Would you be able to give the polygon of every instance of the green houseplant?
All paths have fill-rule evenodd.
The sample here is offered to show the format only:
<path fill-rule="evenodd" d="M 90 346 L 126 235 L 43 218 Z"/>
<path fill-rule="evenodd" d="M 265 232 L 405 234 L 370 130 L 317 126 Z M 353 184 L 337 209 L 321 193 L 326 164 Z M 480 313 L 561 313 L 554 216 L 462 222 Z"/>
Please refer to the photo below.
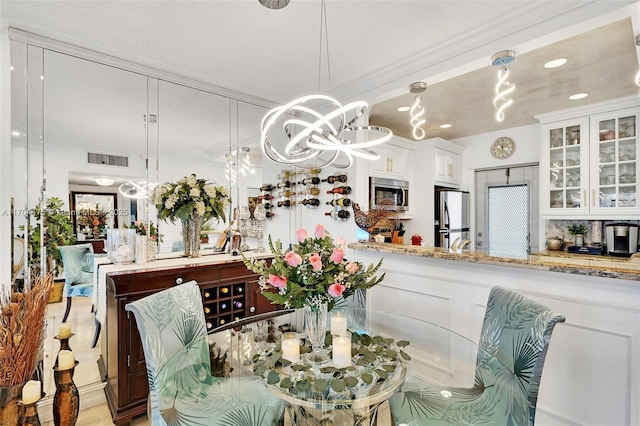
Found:
<path fill-rule="evenodd" d="M 56 276 L 62 272 L 63 267 L 61 254 L 57 247 L 61 246 L 70 245 L 75 243 L 76 239 L 73 232 L 73 227 L 71 219 L 67 211 L 63 210 L 63 201 L 56 197 L 52 197 L 47 200 L 46 208 L 43 216 L 40 206 L 36 207 L 33 217 L 36 219 L 36 224 L 43 218 L 45 224 L 44 243 L 47 255 L 47 269 Z M 38 225 L 29 228 L 29 266 L 37 273 L 40 269 L 41 255 L 41 244 L 42 238 L 40 225 Z"/>
<path fill-rule="evenodd" d="M 587 226 L 584 224 L 572 224 L 567 227 L 567 231 L 568 231 L 570 235 L 575 236 L 575 246 L 582 246 L 584 243 L 584 236 L 587 234 L 588 230 Z"/>

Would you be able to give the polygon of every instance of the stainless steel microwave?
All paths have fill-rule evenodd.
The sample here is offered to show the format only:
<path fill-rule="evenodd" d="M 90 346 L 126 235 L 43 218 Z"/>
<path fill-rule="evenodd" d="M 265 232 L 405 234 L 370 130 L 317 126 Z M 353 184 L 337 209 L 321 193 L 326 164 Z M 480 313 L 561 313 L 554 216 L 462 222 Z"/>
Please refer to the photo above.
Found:
<path fill-rule="evenodd" d="M 374 177 L 370 177 L 370 191 L 369 195 L 370 203 L 370 209 L 376 209 L 385 208 L 397 211 L 404 211 L 408 210 L 408 199 L 409 183 L 408 181 Z"/>

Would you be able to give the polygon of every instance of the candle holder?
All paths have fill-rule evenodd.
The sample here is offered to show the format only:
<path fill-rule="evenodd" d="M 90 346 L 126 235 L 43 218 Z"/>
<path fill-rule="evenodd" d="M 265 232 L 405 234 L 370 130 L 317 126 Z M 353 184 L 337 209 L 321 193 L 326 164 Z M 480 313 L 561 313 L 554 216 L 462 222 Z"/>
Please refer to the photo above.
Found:
<path fill-rule="evenodd" d="M 17 403 L 22 406 L 24 411 L 24 415 L 20 424 L 22 426 L 41 426 L 39 416 L 37 410 L 37 404 L 39 400 L 28 404 L 23 404 L 21 399 Z M 40 399 L 44 398 L 47 395 L 42 391 Z"/>
<path fill-rule="evenodd" d="M 65 338 L 62 338 L 57 335 L 53 338 L 60 341 L 60 346 L 54 365 L 54 382 L 57 386 L 58 384 L 60 373 L 57 369 L 58 365 L 58 360 L 59 354 L 61 350 L 71 350 L 69 343 L 69 339 L 75 335 L 74 333 L 71 333 L 69 337 Z"/>
<path fill-rule="evenodd" d="M 59 381 L 57 385 L 53 403 L 54 426 L 74 426 L 77 420 L 79 409 L 79 392 L 73 380 L 73 374 L 75 367 L 79 364 L 76 360 L 73 368 L 62 370 L 54 366 L 54 372 L 60 372 Z"/>

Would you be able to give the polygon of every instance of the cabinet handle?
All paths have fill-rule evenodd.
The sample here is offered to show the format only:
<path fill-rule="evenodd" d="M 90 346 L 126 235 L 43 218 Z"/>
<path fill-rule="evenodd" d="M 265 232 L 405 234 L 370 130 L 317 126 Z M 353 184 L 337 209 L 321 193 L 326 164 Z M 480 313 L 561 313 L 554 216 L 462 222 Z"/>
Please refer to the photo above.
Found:
<path fill-rule="evenodd" d="M 252 307 L 249 308 L 249 310 L 252 314 L 253 313 L 256 311 L 256 308 L 252 306 Z"/>
<path fill-rule="evenodd" d="M 592 189 L 592 207 L 595 207 L 595 189 Z"/>
<path fill-rule="evenodd" d="M 393 158 L 390 158 L 390 170 L 388 171 L 392 172 L 393 170 Z"/>
<path fill-rule="evenodd" d="M 386 171 L 388 172 L 392 171 L 390 169 L 390 158 L 387 157 L 386 162 Z"/>
<path fill-rule="evenodd" d="M 183 278 L 179 277 L 177 278 L 176 278 L 175 282 L 178 286 L 179 285 L 183 283 Z"/>

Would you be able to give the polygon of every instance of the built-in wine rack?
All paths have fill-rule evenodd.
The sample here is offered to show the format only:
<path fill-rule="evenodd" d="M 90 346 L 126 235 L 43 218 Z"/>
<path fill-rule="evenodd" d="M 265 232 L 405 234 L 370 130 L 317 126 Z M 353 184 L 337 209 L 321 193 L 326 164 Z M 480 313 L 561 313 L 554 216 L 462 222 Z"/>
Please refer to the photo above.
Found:
<path fill-rule="evenodd" d="M 234 321 L 245 317 L 248 287 L 246 283 L 236 283 L 234 284 L 224 285 L 202 288 L 203 300 L 203 306 L 207 331 L 209 331 Z"/>
<path fill-rule="evenodd" d="M 324 214 L 331 217 L 335 220 L 347 221 L 350 217 L 350 213 L 348 209 L 351 205 L 351 200 L 350 196 L 351 192 L 351 188 L 347 183 L 347 173 L 340 172 L 332 174 L 326 179 L 323 180 L 333 185 L 333 188 L 326 192 L 334 197 L 329 201 L 325 203 L 333 208 L 330 211 Z"/>

